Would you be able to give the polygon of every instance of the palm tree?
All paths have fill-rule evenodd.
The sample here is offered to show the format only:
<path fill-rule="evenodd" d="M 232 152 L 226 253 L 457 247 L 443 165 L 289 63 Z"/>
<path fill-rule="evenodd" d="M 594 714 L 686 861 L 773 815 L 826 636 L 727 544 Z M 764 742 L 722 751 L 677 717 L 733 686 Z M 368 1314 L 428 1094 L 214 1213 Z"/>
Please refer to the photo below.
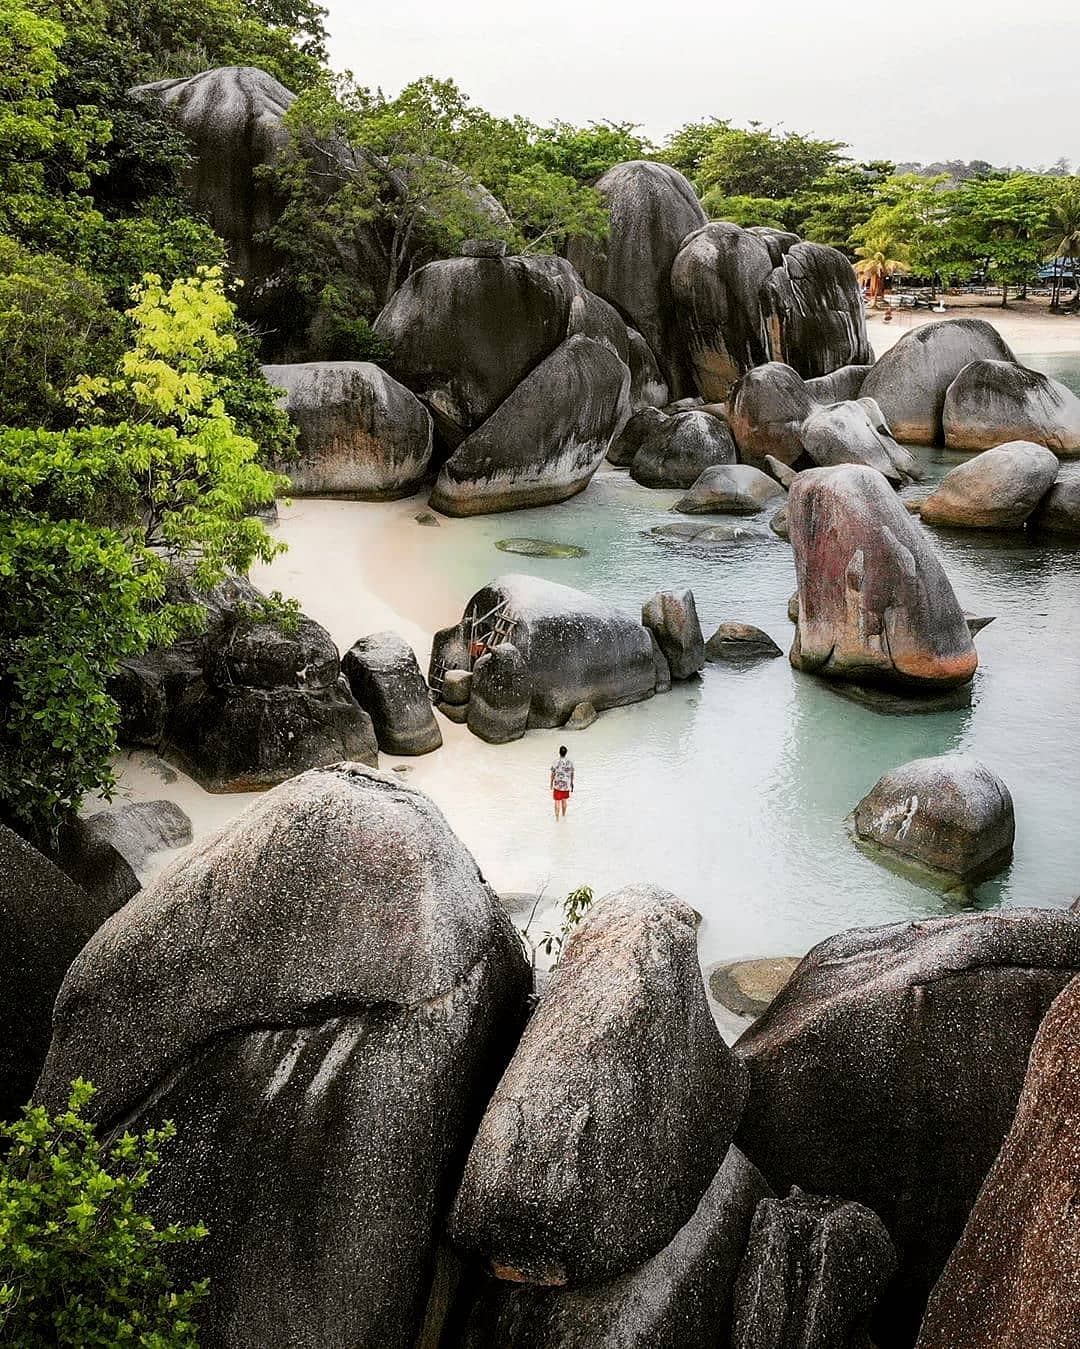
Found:
<path fill-rule="evenodd" d="M 1074 259 L 1080 257 L 1080 178 L 1069 177 L 1056 180 L 1052 197 L 1049 228 L 1052 251 L 1049 256 L 1055 263 L 1051 305 L 1051 310 L 1056 312 L 1059 307 L 1062 269 L 1058 264 L 1058 259 L 1067 259 L 1075 267 Z"/>
<path fill-rule="evenodd" d="M 884 237 L 875 237 L 855 249 L 857 259 L 853 266 L 859 280 L 867 285 L 869 298 L 873 303 L 883 296 L 887 278 L 904 270 L 906 263 L 898 255 L 904 251 L 891 240 Z"/>

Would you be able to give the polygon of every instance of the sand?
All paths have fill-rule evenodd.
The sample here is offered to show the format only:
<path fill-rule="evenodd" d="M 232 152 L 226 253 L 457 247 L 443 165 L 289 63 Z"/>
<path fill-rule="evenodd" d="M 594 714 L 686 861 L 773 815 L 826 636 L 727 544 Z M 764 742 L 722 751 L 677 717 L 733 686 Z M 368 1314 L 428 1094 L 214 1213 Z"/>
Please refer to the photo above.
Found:
<path fill-rule="evenodd" d="M 880 357 L 906 332 L 923 324 L 961 317 L 976 317 L 992 323 L 1018 355 L 1049 355 L 1080 351 L 1080 315 L 1050 314 L 1048 299 L 1041 297 L 1028 300 L 1010 300 L 1008 308 L 1002 309 L 999 302 L 987 297 L 967 295 L 943 296 L 944 314 L 924 310 L 894 310 L 892 320 L 886 324 L 883 311 L 869 311 L 867 319 L 868 334 L 875 352 Z"/>

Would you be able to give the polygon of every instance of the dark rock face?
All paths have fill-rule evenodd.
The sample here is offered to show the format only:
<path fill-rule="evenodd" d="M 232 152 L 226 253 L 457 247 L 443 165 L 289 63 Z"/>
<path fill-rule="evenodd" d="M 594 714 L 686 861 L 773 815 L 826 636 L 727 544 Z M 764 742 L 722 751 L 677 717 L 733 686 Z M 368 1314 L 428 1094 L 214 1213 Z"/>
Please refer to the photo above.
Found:
<path fill-rule="evenodd" d="M 711 222 L 685 239 L 671 270 L 672 290 L 698 388 L 706 400 L 723 400 L 743 373 L 769 361 L 783 361 L 805 377 L 822 376 L 838 368 L 873 360 L 866 333 L 863 301 L 851 264 L 834 248 L 802 242 L 792 235 L 743 229 L 729 222 Z"/>
<path fill-rule="evenodd" d="M 193 156 L 186 173 L 186 191 L 194 207 L 207 215 L 215 230 L 228 242 L 232 267 L 251 285 L 258 286 L 276 273 L 280 260 L 271 246 L 258 238 L 276 222 L 280 207 L 271 184 L 260 179 L 255 170 L 274 163 L 289 139 L 281 120 L 296 96 L 266 72 L 247 66 L 214 68 L 190 77 L 158 81 L 132 90 L 133 96 L 158 100 L 169 109 L 192 144 Z"/>
<path fill-rule="evenodd" d="M 881 1219 L 863 1205 L 805 1194 L 796 1187 L 786 1199 L 764 1198 L 758 1205 L 736 1285 L 732 1349 L 863 1349 L 871 1344 L 867 1332 L 872 1311 L 897 1268 L 896 1252 Z"/>
<path fill-rule="evenodd" d="M 0 989 L 0 1120 L 13 1120 L 30 1097 L 48 1049 L 54 1000 L 70 963 L 112 910 L 110 906 L 91 898 L 34 847 L 0 823 L 0 961 L 5 974 Z"/>
<path fill-rule="evenodd" d="M 475 665 L 466 719 L 472 732 L 489 743 L 503 743 L 521 738 L 528 727 L 532 690 L 530 675 L 520 652 L 513 643 L 505 642 L 495 646 L 479 659 Z"/>
<path fill-rule="evenodd" d="M 571 266 L 562 259 L 547 257 L 507 257 L 503 258 L 455 258 L 431 263 L 414 272 L 399 288 L 376 320 L 375 331 L 392 345 L 391 373 L 416 394 L 430 410 L 443 440 L 453 449 L 477 429 L 516 387 L 570 335 L 583 332 L 580 310 L 592 311 L 598 330 L 611 321 L 612 311 L 594 296 L 590 296 Z M 613 328 L 621 345 L 620 358 L 630 353 L 624 324 Z"/>
<path fill-rule="evenodd" d="M 658 591 L 642 607 L 642 623 L 654 636 L 668 663 L 672 678 L 682 680 L 700 672 L 705 665 L 705 646 L 692 589 Z"/>
<path fill-rule="evenodd" d="M 666 657 L 654 633 L 650 630 L 649 634 L 652 648 L 652 654 L 656 678 L 655 690 L 658 693 L 671 691 L 672 679 L 670 667 Z"/>
<path fill-rule="evenodd" d="M 786 503 L 770 517 L 769 524 L 770 529 L 782 539 L 788 541 L 790 537 L 788 522 L 788 507 Z"/>
<path fill-rule="evenodd" d="M 847 932 L 816 946 L 772 1006 L 736 1045 L 751 1071 L 751 1096 L 739 1133 L 739 1145 L 781 1193 L 791 1185 L 864 1203 L 881 1217 L 899 1249 L 900 1271 L 878 1319 L 875 1340 L 883 1349 L 912 1344 L 926 1297 L 961 1232 L 976 1195 L 1011 1123 L 1034 1033 L 1054 997 L 1080 967 L 1080 926 L 1073 915 L 1049 910 L 1004 910 Z"/>
<path fill-rule="evenodd" d="M 1014 808 L 1010 792 L 1000 777 L 970 755 L 950 754 L 911 761 L 884 775 L 855 808 L 853 820 L 857 837 L 946 875 L 972 883 L 996 874 L 1011 861 L 1015 834 Z"/>
<path fill-rule="evenodd" d="M 612 441 L 607 454 L 608 461 L 618 467 L 630 467 L 639 449 L 662 427 L 671 419 L 656 407 L 646 407 L 634 413 L 628 420 L 617 437 Z"/>
<path fill-rule="evenodd" d="M 298 429 L 298 461 L 281 466 L 290 478 L 293 494 L 321 496 L 345 495 L 370 500 L 388 500 L 412 494 L 426 475 L 432 458 L 432 422 L 426 410 L 409 390 L 371 363 L 351 361 L 263 366 L 263 374 L 270 384 L 284 391 L 283 406 Z"/>
<path fill-rule="evenodd" d="M 481 1122 L 451 1214 L 451 1238 L 503 1280 L 553 1286 L 593 1283 L 626 1274 L 662 1250 L 691 1218 L 726 1153 L 745 1099 L 745 1073 L 712 1022 L 697 962 L 695 913 L 674 897 L 651 886 L 627 888 L 601 900 L 575 930 Z"/>
<path fill-rule="evenodd" d="M 631 411 L 635 412 L 646 407 L 663 408 L 670 400 L 670 391 L 667 382 L 661 372 L 655 356 L 645 339 L 635 328 L 628 327 L 627 331 L 629 346 L 628 363 L 631 374 L 629 398 Z"/>
<path fill-rule="evenodd" d="M 1029 525 L 1037 530 L 1073 537 L 1080 537 L 1080 476 L 1058 481 L 1043 498 L 1039 506 L 1029 518 Z"/>
<path fill-rule="evenodd" d="M 473 1306 L 460 1349 L 490 1349 L 494 1344 L 522 1349 L 716 1349 L 730 1329 L 733 1285 L 756 1205 L 770 1193 L 761 1175 L 733 1146 L 690 1220 L 658 1255 L 624 1276 L 602 1284 L 570 1289 L 540 1289 L 487 1280 Z"/>
<path fill-rule="evenodd" d="M 755 626 L 736 622 L 721 623 L 705 645 L 705 657 L 708 662 L 740 663 L 775 658 L 783 654 L 782 650 L 767 634 Z"/>
<path fill-rule="evenodd" d="M 705 224 L 705 215 L 691 183 L 673 167 L 649 161 L 631 161 L 610 168 L 595 184 L 610 215 L 608 238 L 600 245 L 584 240 L 572 240 L 566 252 L 588 288 L 613 304 L 638 330 L 654 354 L 672 396 L 678 398 L 693 391 L 692 378 L 677 321 L 671 287 L 671 267 L 685 237 Z"/>
<path fill-rule="evenodd" d="M 869 398 L 851 402 L 843 402 L 814 408 L 800 429 L 800 440 L 807 455 L 818 467 L 829 467 L 841 464 L 861 464 L 877 470 L 896 486 L 921 477 L 917 461 L 893 439 L 876 404 Z"/>
<path fill-rule="evenodd" d="M 643 486 L 690 488 L 706 468 L 719 464 L 733 464 L 737 458 L 735 445 L 726 423 L 716 416 L 702 411 L 693 410 L 675 413 L 644 438 L 631 463 L 631 476 Z"/>
<path fill-rule="evenodd" d="M 430 505 L 448 515 L 467 515 L 553 504 L 571 497 L 588 485 L 628 412 L 629 371 L 618 355 L 607 345 L 579 334 L 568 338 L 509 394 L 491 416 L 459 446 L 440 470 Z"/>
<path fill-rule="evenodd" d="M 431 668 L 468 668 L 470 649 L 476 662 L 469 719 L 472 727 L 472 702 L 484 695 L 479 667 L 486 654 L 501 641 L 512 643 L 522 662 L 528 679 L 513 682 L 514 727 L 520 726 L 520 700 L 528 694 L 528 728 L 563 726 L 578 703 L 589 701 L 599 711 L 649 698 L 655 689 L 656 676 L 649 633 L 640 623 L 580 590 L 524 574 L 503 574 L 471 598 L 461 624 L 435 634 Z M 498 640 L 490 634 L 500 615 L 506 620 Z"/>
<path fill-rule="evenodd" d="M 816 407 L 817 401 L 796 371 L 781 362 L 773 361 L 746 372 L 732 392 L 729 414 L 730 426 L 743 459 L 759 463 L 768 455 L 786 465 L 794 464 L 802 453 L 801 427 Z"/>
<path fill-rule="evenodd" d="M 340 675 L 337 649 L 322 626 L 302 615 L 294 628 L 260 620 L 257 613 L 264 597 L 244 578 L 230 578 L 206 593 L 195 595 L 181 578 L 176 581 L 177 597 L 203 605 L 208 618 L 202 633 L 125 664 L 111 689 L 121 708 L 121 740 L 159 747 L 210 791 L 249 790 L 274 785 L 306 769 L 347 759 L 376 764 L 377 743 L 370 719 L 356 702 Z"/>
<path fill-rule="evenodd" d="M 1080 1173 L 1080 1079 L 1075 1069 L 1080 1056 L 1080 979 L 1074 979 L 1053 1003 L 1035 1038 L 1015 1120 L 975 1203 L 962 1236 L 935 1287 L 918 1342 L 919 1349 L 949 1349 L 961 1343 L 967 1349 L 1073 1349 L 1080 1326 L 1080 1228 L 1076 1221 L 1077 1178 Z"/>
<path fill-rule="evenodd" d="M 157 1222 L 205 1220 L 211 1236 L 195 1247 L 175 1248 L 175 1272 L 183 1279 L 211 1274 L 211 1292 L 200 1326 L 200 1345 L 246 1349 L 286 1343 L 304 1349 L 415 1345 L 424 1316 L 445 1207 L 479 1109 L 513 1046 L 529 978 L 518 940 L 472 860 L 428 798 L 388 776 L 345 765 L 306 774 L 260 799 L 223 833 L 206 841 L 110 921 L 78 958 L 62 989 L 38 1098 L 55 1108 L 78 1072 L 100 1088 L 92 1106 L 104 1134 L 176 1120 L 177 1140 L 164 1154 L 144 1199 Z"/>
<path fill-rule="evenodd" d="M 452 258 L 421 267 L 399 288 L 376 321 L 375 330 L 393 346 L 392 372 L 429 407 L 441 436 L 452 451 L 439 476 L 431 503 L 448 514 L 462 515 L 562 501 L 585 486 L 629 414 L 630 344 L 625 323 L 610 305 L 587 290 L 566 260 L 548 257 Z"/>
<path fill-rule="evenodd" d="M 1000 529 L 1021 528 L 1053 485 L 1059 470 L 1059 461 L 1051 451 L 1031 442 L 1018 441 L 987 450 L 973 459 L 950 470 L 935 491 L 921 504 L 920 517 L 929 524 L 957 527 Z"/>
<path fill-rule="evenodd" d="M 1045 375 L 1006 359 L 975 359 L 958 374 L 946 393 L 943 412 L 944 441 L 951 448 L 963 450 L 985 450 L 1011 441 L 1025 441 L 1044 446 L 1065 458 L 1080 455 L 1080 400 L 1069 388 Z"/>
<path fill-rule="evenodd" d="M 705 470 L 693 484 L 688 494 L 679 500 L 672 509 L 687 514 L 722 513 L 740 515 L 760 514 L 769 501 L 783 494 L 783 490 L 773 478 L 751 465 L 737 464 L 714 466 Z"/>
<path fill-rule="evenodd" d="M 969 682 L 977 666 L 977 657 L 963 613 L 933 547 L 880 473 L 858 465 L 801 472 L 789 493 L 788 524 L 799 586 L 799 619 L 790 658 L 794 667 L 831 678 L 919 692 L 950 687 Z"/>
<path fill-rule="evenodd" d="M 42 845 L 42 852 L 107 914 L 113 912 L 139 892 L 140 882 L 133 867 L 113 842 L 92 819 L 75 818 L 62 824 L 55 840 Z"/>
<path fill-rule="evenodd" d="M 875 399 L 896 439 L 903 444 L 939 444 L 943 437 L 943 413 L 947 389 L 970 362 L 985 360 L 1016 362 L 1012 352 L 991 324 L 979 319 L 956 319 L 926 324 L 909 332 L 877 361 L 862 383 L 861 396 Z"/>
<path fill-rule="evenodd" d="M 426 754 L 442 746 L 442 737 L 434 717 L 428 687 L 412 650 L 395 632 L 382 632 L 357 640 L 342 659 L 342 671 L 356 700 L 371 718 L 380 749 L 385 752 L 406 755 Z"/>

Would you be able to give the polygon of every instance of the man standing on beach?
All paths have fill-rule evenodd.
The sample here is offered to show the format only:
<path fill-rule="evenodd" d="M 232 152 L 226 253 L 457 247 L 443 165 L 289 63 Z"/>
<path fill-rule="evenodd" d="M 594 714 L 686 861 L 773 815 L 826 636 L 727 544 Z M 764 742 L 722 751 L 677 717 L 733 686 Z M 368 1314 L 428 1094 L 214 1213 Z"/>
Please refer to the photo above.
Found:
<path fill-rule="evenodd" d="M 563 745 L 559 749 L 559 756 L 550 769 L 550 787 L 553 796 L 555 817 L 556 821 L 565 816 L 569 798 L 574 789 L 574 765 L 567 755 L 567 748 Z"/>

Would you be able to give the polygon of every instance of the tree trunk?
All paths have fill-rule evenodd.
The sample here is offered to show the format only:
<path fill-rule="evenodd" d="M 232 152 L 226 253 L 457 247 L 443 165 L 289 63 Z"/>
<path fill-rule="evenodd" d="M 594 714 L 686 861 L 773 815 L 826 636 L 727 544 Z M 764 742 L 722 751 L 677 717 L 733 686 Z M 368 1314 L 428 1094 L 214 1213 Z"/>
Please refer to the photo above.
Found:
<path fill-rule="evenodd" d="M 1002 282 L 1002 298 L 1000 307 L 1007 308 L 1008 294 L 1008 282 Z"/>

